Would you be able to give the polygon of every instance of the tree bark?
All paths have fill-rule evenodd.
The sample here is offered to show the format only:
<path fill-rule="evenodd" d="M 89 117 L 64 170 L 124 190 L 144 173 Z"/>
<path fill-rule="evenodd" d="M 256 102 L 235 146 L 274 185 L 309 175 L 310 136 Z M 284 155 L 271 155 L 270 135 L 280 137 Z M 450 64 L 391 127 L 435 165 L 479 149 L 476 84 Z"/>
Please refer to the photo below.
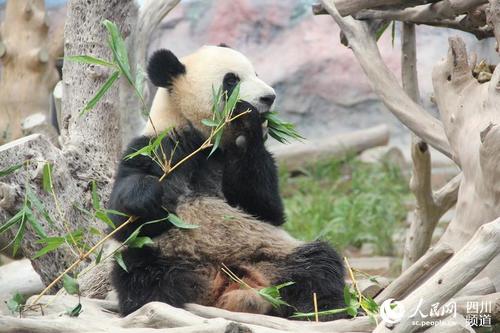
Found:
<path fill-rule="evenodd" d="M 49 36 L 49 30 L 45 10 L 44 0 L 8 0 L 6 6 L 5 19 L 0 28 L 0 60 L 3 66 L 0 81 L 0 144 L 16 139 L 28 133 L 22 133 L 22 122 L 27 116 L 37 113 L 44 115 L 48 118 L 49 104 L 49 97 L 52 90 L 59 78 L 55 64 L 56 58 L 62 55 L 58 53 L 58 48 L 50 47 L 53 36 Z"/>
<path fill-rule="evenodd" d="M 24 168 L 2 179 L 3 182 L 16 188 L 16 199 L 12 205 L 0 208 L 0 217 L 4 220 L 16 213 L 22 203 L 26 187 L 31 189 L 45 206 L 54 221 L 54 226 L 48 225 L 40 214 L 35 213 L 36 217 L 49 235 L 60 236 L 80 229 L 87 230 L 92 226 L 102 230 L 106 226 L 89 218 L 74 207 L 78 206 L 91 210 L 91 197 L 90 182 L 96 181 L 99 193 L 104 203 L 109 195 L 113 173 L 121 147 L 121 138 L 117 133 L 120 127 L 120 114 L 117 88 L 112 88 L 94 108 L 84 116 L 78 116 L 86 102 L 91 99 L 110 73 L 99 67 L 66 61 L 63 68 L 64 90 L 62 105 L 61 149 L 57 148 L 40 135 L 34 135 L 14 141 L 0 147 L 0 169 L 29 161 Z M 111 52 L 107 45 L 107 32 L 101 21 L 108 19 L 115 22 L 125 36 L 129 33 L 131 28 L 126 19 L 129 11 L 134 5 L 132 0 L 98 0 L 94 1 L 72 0 L 68 3 L 67 19 L 65 30 L 65 55 L 91 55 L 105 59 L 111 59 Z M 33 266 L 45 284 L 50 282 L 71 263 L 75 260 L 78 254 L 63 246 L 56 251 L 51 252 L 32 261 Z M 38 237 L 28 225 L 21 246 L 26 257 L 31 258 L 42 246 L 37 243 Z M 56 198 L 42 190 L 42 168 L 48 161 L 53 165 L 53 185 Z M 86 231 L 88 243 L 96 242 L 96 237 Z M 14 239 L 15 229 L 7 235 L 9 239 Z"/>

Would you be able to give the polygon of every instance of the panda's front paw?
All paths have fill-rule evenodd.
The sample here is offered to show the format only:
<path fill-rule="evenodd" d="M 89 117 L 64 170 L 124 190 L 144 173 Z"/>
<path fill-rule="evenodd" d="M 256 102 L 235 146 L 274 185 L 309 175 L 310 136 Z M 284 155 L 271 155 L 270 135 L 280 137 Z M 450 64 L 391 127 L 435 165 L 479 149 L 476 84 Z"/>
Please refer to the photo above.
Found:
<path fill-rule="evenodd" d="M 247 150 L 259 147 L 263 147 L 264 143 L 264 136 L 263 117 L 256 109 L 246 102 L 240 101 L 233 112 L 233 117 L 240 115 L 240 116 L 228 124 L 224 131 L 222 143 L 222 148 L 231 153 L 241 154 L 247 152 Z"/>
<path fill-rule="evenodd" d="M 163 193 L 163 188 L 157 177 L 147 175 L 143 179 L 137 186 L 135 191 L 131 191 L 131 198 L 123 198 L 122 204 L 126 213 L 141 217 L 148 217 L 157 214 L 154 214 L 163 208 L 161 208 Z"/>

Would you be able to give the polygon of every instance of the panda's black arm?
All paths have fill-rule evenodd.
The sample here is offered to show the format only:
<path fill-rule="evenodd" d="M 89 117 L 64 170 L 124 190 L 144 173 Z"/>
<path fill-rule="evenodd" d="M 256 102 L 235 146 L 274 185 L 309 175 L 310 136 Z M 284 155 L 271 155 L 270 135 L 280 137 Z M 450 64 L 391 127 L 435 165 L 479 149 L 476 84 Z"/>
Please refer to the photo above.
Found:
<path fill-rule="evenodd" d="M 244 154 L 237 158 L 227 158 L 224 168 L 223 177 L 223 192 L 229 204 L 233 206 L 238 206 L 246 212 L 251 214 L 265 221 L 277 226 L 283 224 L 285 220 L 283 206 L 279 191 L 279 182 L 277 169 L 272 155 L 266 150 L 264 146 L 251 148 Z"/>
<path fill-rule="evenodd" d="M 159 179 L 164 174 L 160 167 L 148 156 L 139 155 L 127 160 L 125 156 L 137 151 L 150 143 L 150 137 L 143 136 L 135 139 L 130 143 L 119 166 L 108 206 L 112 209 L 130 215 L 136 216 L 137 220 L 116 233 L 116 238 L 123 241 L 137 228 L 147 222 L 167 217 L 169 212 L 175 213 L 177 202 L 180 196 L 189 194 L 189 186 L 192 173 L 199 157 L 194 157 L 170 174 L 161 183 Z M 162 144 L 163 151 L 168 158 L 174 150 L 172 162 L 174 164 L 195 149 L 199 139 L 197 135 L 190 130 L 179 134 L 175 132 L 163 139 Z M 152 237 L 157 236 L 172 226 L 168 221 L 144 225 L 141 229 L 140 235 Z M 112 215 L 112 219 L 116 227 L 122 224 L 129 218 L 124 216 Z"/>
<path fill-rule="evenodd" d="M 246 212 L 274 225 L 282 225 L 285 220 L 283 206 L 279 191 L 279 184 L 278 171 L 272 155 L 267 151 L 264 143 L 262 123 L 263 117 L 252 105 L 243 101 L 239 101 L 234 111 L 237 114 L 249 110 L 249 113 L 240 117 L 228 126 L 228 139 L 225 140 L 224 151 L 223 186 L 223 194 L 230 205 L 240 207 Z"/>

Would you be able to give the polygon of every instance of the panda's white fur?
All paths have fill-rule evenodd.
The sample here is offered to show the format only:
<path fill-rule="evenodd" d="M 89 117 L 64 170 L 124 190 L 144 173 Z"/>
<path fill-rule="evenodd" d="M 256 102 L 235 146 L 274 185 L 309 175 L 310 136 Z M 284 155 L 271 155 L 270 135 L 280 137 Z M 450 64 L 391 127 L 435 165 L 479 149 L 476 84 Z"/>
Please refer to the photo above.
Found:
<path fill-rule="evenodd" d="M 247 57 L 235 50 L 227 47 L 209 46 L 203 46 L 195 52 L 179 60 L 187 67 L 186 73 L 173 83 L 170 94 L 167 88 L 159 88 L 154 98 L 150 113 L 150 118 L 144 131 L 143 135 L 154 135 L 155 131 L 161 131 L 171 127 L 176 127 L 184 125 L 188 119 L 197 129 L 203 132 L 209 131 L 207 127 L 201 124 L 201 119 L 211 118 L 211 106 L 213 102 L 213 89 L 217 90 L 221 84 L 221 79 L 228 70 L 238 75 L 240 79 L 240 98 L 252 105 L 261 112 L 269 111 L 270 106 L 260 102 L 260 96 L 275 95 L 274 89 L 258 77 L 252 64 Z M 150 119 L 155 120 L 152 125 Z"/>

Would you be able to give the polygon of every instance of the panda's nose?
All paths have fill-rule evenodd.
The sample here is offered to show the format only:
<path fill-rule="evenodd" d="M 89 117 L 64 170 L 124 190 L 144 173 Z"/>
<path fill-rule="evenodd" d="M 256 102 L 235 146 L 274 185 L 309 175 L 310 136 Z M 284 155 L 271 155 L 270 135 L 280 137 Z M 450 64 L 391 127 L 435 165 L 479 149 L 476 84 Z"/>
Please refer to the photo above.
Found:
<path fill-rule="evenodd" d="M 266 105 L 270 107 L 273 103 L 276 97 L 276 95 L 272 94 L 268 94 L 270 95 L 267 95 L 260 97 L 260 102 L 261 102 Z"/>

